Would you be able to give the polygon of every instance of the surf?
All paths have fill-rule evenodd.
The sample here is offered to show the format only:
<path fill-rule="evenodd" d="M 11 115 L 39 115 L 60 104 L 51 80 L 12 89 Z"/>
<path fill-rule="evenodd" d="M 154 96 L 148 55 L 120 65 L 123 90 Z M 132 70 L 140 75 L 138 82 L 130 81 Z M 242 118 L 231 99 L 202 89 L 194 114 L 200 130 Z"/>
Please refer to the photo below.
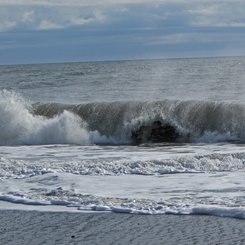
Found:
<path fill-rule="evenodd" d="M 81 118 L 87 123 L 89 131 L 96 131 L 108 138 L 113 138 L 115 143 L 133 143 L 138 144 L 150 142 L 158 142 L 195 143 L 199 142 L 208 143 L 227 142 L 240 143 L 244 143 L 245 139 L 245 123 L 245 106 L 241 104 L 218 102 L 196 101 L 163 100 L 161 101 L 149 101 L 144 102 L 140 101 L 114 102 L 87 103 L 75 105 L 52 103 L 43 104 L 39 103 L 33 105 L 33 113 L 36 115 L 41 115 L 48 118 L 59 115 L 66 110 L 72 112 Z"/>
<path fill-rule="evenodd" d="M 219 102 L 201 101 L 164 100 L 160 101 L 136 101 L 114 102 L 99 102 L 78 104 L 42 103 L 37 103 L 33 104 L 22 96 L 14 92 L 3 90 L 0 93 L 0 145 L 20 145 L 51 144 L 76 144 L 80 145 L 101 144 L 113 144 L 117 145 L 124 144 L 165 143 L 215 143 L 219 142 L 240 143 L 245 143 L 245 106 L 241 104 Z"/>
<path fill-rule="evenodd" d="M 4 90 L 0 92 L 0 145 L 17 145 L 56 144 L 62 144 L 66 143 L 75 144 L 88 144 L 90 140 L 88 131 L 86 129 L 86 125 L 81 118 L 69 111 L 64 111 L 60 114 L 49 119 L 42 116 L 34 115 L 30 112 L 32 108 L 31 104 L 22 97 L 15 93 Z"/>

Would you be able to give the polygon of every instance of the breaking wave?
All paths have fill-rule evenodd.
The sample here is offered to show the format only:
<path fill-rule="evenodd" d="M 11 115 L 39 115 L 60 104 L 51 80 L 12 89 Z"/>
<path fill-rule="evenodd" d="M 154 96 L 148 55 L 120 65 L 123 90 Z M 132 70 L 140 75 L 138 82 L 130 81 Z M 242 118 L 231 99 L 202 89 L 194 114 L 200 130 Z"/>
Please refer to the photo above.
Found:
<path fill-rule="evenodd" d="M 93 144 L 134 144 L 162 142 L 203 142 L 207 143 L 226 142 L 245 143 L 245 106 L 240 104 L 202 101 L 173 101 L 167 100 L 151 102 L 103 102 L 72 105 L 53 103 L 37 103 L 33 105 L 20 96 L 13 92 L 4 90 L 0 92 L 0 145 L 41 144 L 78 144 L 82 145 Z"/>
<path fill-rule="evenodd" d="M 127 102 L 118 102 L 92 103 L 76 105 L 68 105 L 53 103 L 44 104 L 38 103 L 34 105 L 33 110 L 34 114 L 51 118 L 62 113 L 66 110 L 74 113 L 87 123 L 89 131 L 98 131 L 100 134 L 112 139 L 117 143 L 125 143 L 168 142 L 202 142 L 206 143 L 225 142 L 225 141 L 239 143 L 245 142 L 245 106 L 240 104 L 200 101 L 178 101 L 162 100 L 164 101 L 146 102 L 137 102 L 133 101 Z"/>
<path fill-rule="evenodd" d="M 4 90 L 0 92 L 0 145 L 19 145 L 24 144 L 28 145 L 41 144 L 88 144 L 93 141 L 93 138 L 97 138 L 98 132 L 88 132 L 86 129 L 87 125 L 80 117 L 71 112 L 65 110 L 61 113 L 49 119 L 42 116 L 34 115 L 31 113 L 32 107 L 26 100 L 15 93 Z"/>

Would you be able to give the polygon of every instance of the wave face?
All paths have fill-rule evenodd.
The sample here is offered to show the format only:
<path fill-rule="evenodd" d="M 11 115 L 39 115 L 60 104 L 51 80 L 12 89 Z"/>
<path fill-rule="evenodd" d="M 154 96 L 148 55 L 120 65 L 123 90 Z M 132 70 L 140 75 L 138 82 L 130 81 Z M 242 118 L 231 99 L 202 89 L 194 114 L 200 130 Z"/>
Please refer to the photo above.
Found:
<path fill-rule="evenodd" d="M 60 114 L 67 110 L 77 115 L 88 124 L 88 131 L 97 131 L 100 135 L 104 135 L 106 140 L 111 139 L 111 142 L 118 143 L 132 143 L 135 139 L 139 138 L 140 143 L 153 142 L 203 142 L 207 143 L 222 142 L 228 141 L 229 142 L 243 143 L 245 140 L 245 106 L 240 104 L 213 102 L 195 101 L 174 101 L 164 100 L 153 102 L 124 102 L 92 103 L 76 105 L 66 105 L 54 103 L 44 104 L 35 104 L 33 112 L 37 115 L 41 115 L 50 118 Z M 161 124 L 156 131 L 155 124 Z"/>
<path fill-rule="evenodd" d="M 33 105 L 20 96 L 15 93 L 4 90 L 0 92 L 0 111 L 1 115 L 0 122 L 0 145 L 41 144 L 78 144 L 82 145 L 93 144 L 124 144 L 158 142 L 203 142 L 207 143 L 222 142 L 228 141 L 229 142 L 241 143 L 245 142 L 245 106 L 238 104 L 215 102 L 193 101 L 173 101 L 167 100 L 151 102 L 111 102 L 91 103 L 75 105 L 69 105 L 54 103 L 47 103 L 45 104 L 37 103 Z"/>

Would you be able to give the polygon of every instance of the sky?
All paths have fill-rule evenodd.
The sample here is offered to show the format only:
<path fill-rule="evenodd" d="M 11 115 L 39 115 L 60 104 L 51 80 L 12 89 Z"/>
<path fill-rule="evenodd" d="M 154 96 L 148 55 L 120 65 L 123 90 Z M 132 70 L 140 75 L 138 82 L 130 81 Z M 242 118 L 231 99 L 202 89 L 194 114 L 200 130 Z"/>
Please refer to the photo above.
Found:
<path fill-rule="evenodd" d="M 16 0 L 0 0 L 0 65 L 9 64 L 66 62 L 87 61 L 118 60 L 146 59 L 225 56 L 236 56 L 245 55 L 245 0 L 239 0 L 127 0 Z"/>

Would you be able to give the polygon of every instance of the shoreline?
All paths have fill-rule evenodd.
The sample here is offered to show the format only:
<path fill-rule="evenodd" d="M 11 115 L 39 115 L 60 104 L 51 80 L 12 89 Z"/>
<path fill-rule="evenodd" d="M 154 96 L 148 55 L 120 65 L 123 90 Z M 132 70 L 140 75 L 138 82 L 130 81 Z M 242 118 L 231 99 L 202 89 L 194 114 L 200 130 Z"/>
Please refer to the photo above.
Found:
<path fill-rule="evenodd" d="M 149 215 L 91 212 L 38 211 L 36 210 L 0 209 L 0 238 L 3 244 L 28 244 L 32 245 L 41 244 L 136 244 L 245 244 L 245 224 L 244 220 L 239 219 L 200 215 Z"/>

